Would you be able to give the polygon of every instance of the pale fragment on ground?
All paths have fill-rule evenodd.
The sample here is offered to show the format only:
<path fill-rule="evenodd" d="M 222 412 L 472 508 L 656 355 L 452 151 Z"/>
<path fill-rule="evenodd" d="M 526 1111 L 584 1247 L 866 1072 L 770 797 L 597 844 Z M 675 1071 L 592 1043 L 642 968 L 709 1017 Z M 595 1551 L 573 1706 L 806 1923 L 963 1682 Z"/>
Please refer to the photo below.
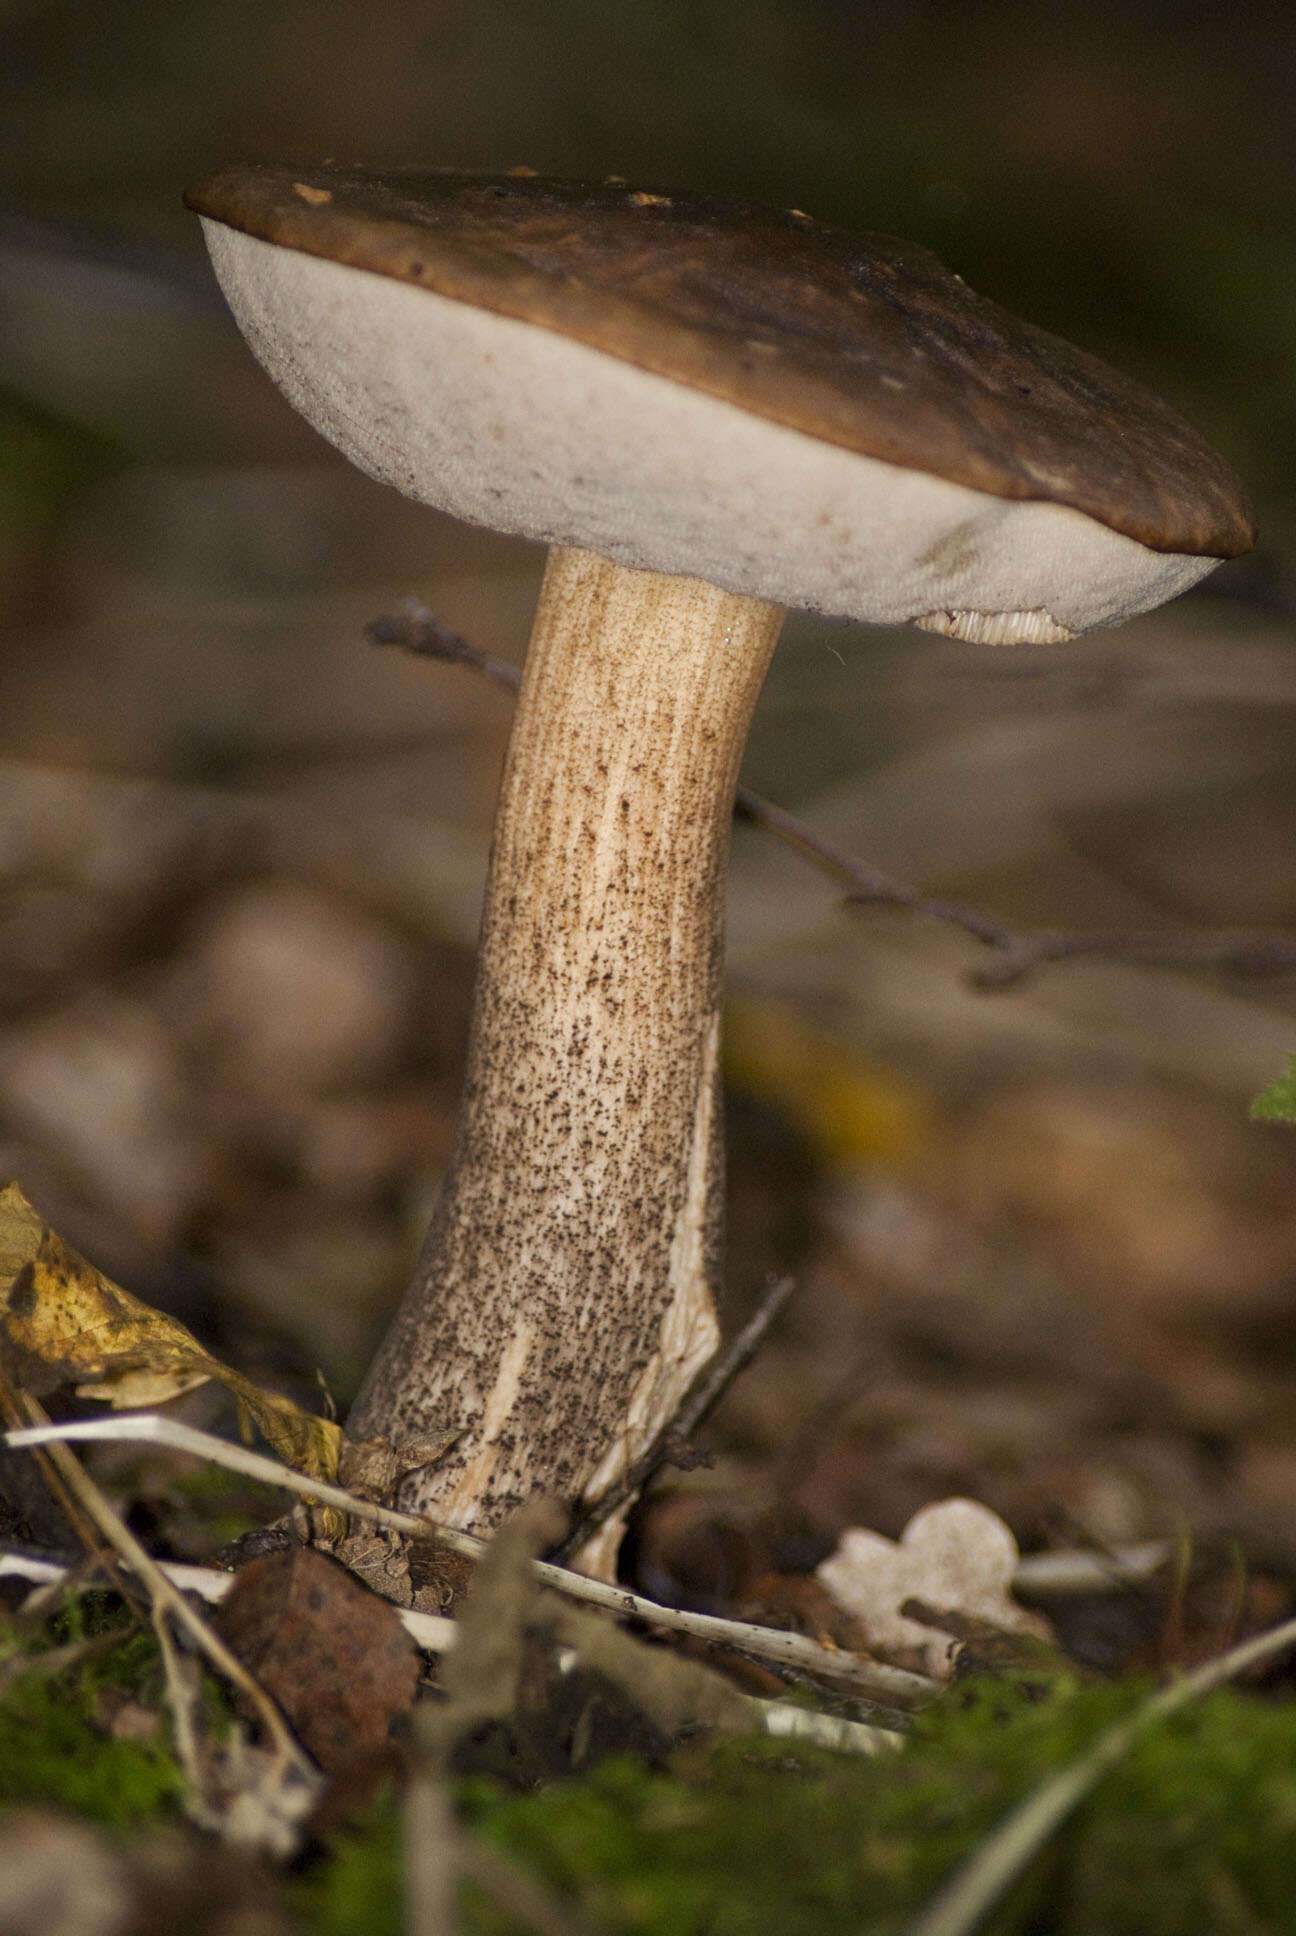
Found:
<path fill-rule="evenodd" d="M 1012 1601 L 1011 1585 L 1019 1556 L 1011 1530 L 996 1514 L 977 1502 L 956 1498 L 929 1505 L 912 1518 L 898 1542 L 856 1527 L 844 1532 L 834 1553 L 817 1568 L 817 1576 L 834 1599 L 861 1624 L 873 1649 L 917 1665 L 933 1677 L 948 1678 L 953 1674 L 958 1642 L 900 1611 L 910 1601 L 1019 1634 L 1047 1638 L 1047 1626 Z"/>
<path fill-rule="evenodd" d="M 320 1797 L 320 1781 L 307 1775 L 308 1763 L 293 1767 L 279 1754 L 249 1740 L 243 1727 L 234 1727 L 213 1755 L 213 1776 L 220 1795 L 219 1804 L 204 1811 L 188 1810 L 200 1826 L 219 1834 L 223 1842 L 235 1849 L 285 1862 L 299 1852 L 304 1836 L 304 1824 Z"/>

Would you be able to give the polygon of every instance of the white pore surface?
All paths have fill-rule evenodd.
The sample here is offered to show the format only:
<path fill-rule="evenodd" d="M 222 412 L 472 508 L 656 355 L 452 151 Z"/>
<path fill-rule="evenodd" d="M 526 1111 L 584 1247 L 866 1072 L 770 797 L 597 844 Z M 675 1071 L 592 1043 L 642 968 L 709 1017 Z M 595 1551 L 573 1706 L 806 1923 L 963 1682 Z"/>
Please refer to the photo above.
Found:
<path fill-rule="evenodd" d="M 206 238 L 224 293 L 253 350 L 293 404 L 361 469 L 417 499 L 487 528 L 592 550 L 630 566 L 688 575 L 781 604 L 881 623 L 915 620 L 934 629 L 983 640 L 1056 639 L 1132 616 L 1181 592 L 1215 566 L 1216 559 L 1155 552 L 1078 512 L 1052 504 L 1004 499 L 844 450 L 544 329 L 389 278 L 271 244 L 205 219 Z"/>

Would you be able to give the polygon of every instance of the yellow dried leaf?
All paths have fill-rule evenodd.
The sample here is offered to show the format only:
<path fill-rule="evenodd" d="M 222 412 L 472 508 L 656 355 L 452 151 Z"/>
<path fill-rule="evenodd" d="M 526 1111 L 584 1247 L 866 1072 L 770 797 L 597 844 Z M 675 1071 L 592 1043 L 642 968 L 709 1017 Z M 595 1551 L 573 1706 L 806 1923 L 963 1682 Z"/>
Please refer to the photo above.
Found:
<path fill-rule="evenodd" d="M 325 1480 L 335 1479 L 342 1436 L 337 1424 L 304 1411 L 287 1398 L 265 1391 L 209 1354 L 182 1324 L 136 1299 L 89 1264 L 44 1222 L 17 1184 L 0 1190 L 0 1359 L 12 1378 L 38 1396 L 63 1384 L 120 1409 L 158 1403 L 213 1378 L 226 1386 L 278 1455 L 293 1467 Z"/>

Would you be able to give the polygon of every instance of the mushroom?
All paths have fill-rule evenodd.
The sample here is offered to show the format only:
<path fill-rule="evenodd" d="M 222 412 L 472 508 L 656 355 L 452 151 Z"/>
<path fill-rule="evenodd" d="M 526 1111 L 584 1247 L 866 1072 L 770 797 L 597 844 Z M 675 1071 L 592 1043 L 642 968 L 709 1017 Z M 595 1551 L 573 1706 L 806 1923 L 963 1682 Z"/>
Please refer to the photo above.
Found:
<path fill-rule="evenodd" d="M 723 884 L 733 792 L 751 714 L 787 605 L 988 641 L 1058 640 L 1135 615 L 1183 590 L 1254 539 L 1246 496 L 1228 467 L 1162 402 L 1092 358 L 976 296 L 922 247 L 710 197 L 503 175 L 230 168 L 190 190 L 226 297 L 250 344 L 291 401 L 364 471 L 458 517 L 551 546 L 502 785 L 488 877 L 466 1089 L 455 1149 L 416 1276 L 351 1412 L 352 1434 L 454 1442 L 404 1483 L 406 1501 L 455 1524 L 487 1527 L 537 1491 L 588 1503 L 617 1481 L 661 1427 L 716 1348 L 722 1176 L 718 1094 Z"/>

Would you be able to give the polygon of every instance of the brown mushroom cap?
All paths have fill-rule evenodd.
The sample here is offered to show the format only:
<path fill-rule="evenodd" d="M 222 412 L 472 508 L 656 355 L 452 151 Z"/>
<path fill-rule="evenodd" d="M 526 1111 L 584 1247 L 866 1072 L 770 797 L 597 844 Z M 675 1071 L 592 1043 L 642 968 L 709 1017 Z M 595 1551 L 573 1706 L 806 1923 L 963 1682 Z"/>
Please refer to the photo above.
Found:
<path fill-rule="evenodd" d="M 1225 559 L 1250 549 L 1255 529 L 1245 492 L 1226 463 L 1159 398 L 1084 352 L 979 297 L 923 247 L 884 236 L 846 234 L 802 216 L 704 196 L 550 180 L 530 176 L 324 168 L 307 171 L 245 167 L 213 173 L 189 191 L 185 202 L 204 216 L 270 243 L 396 279 L 556 332 L 826 443 L 1000 497 L 1067 505 L 1156 551 Z"/>

